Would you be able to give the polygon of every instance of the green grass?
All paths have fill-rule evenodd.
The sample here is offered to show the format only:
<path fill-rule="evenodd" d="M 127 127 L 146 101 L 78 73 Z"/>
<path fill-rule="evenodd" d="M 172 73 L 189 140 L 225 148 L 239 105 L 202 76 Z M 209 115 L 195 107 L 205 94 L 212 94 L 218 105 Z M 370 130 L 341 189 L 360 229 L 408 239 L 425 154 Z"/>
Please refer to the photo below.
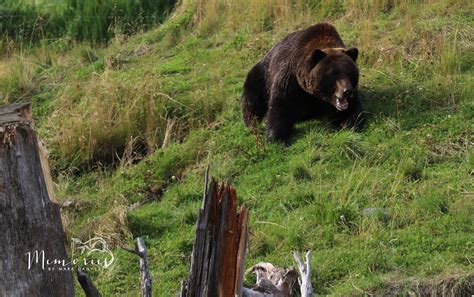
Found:
<path fill-rule="evenodd" d="M 0 50 L 8 52 L 11 42 L 19 43 L 19 48 L 32 45 L 39 41 L 47 42 L 62 37 L 89 42 L 100 45 L 117 35 L 137 33 L 163 22 L 175 4 L 175 0 L 141 1 L 107 0 L 103 1 L 79 0 L 57 0 L 43 1 L 21 0 L 0 0 Z"/>
<path fill-rule="evenodd" d="M 377 1 L 366 7 L 355 1 L 340 1 L 340 6 L 321 1 L 295 1 L 260 0 L 256 1 L 183 1 L 171 18 L 158 28 L 123 40 L 115 38 L 107 48 L 80 44 L 64 47 L 60 41 L 54 46 L 45 45 L 0 61 L 0 90 L 4 103 L 32 100 L 38 129 L 48 146 L 57 184 L 57 199 L 78 201 L 79 207 L 64 210 L 66 235 L 85 239 L 95 235 L 103 235 L 113 247 L 118 260 L 112 269 L 91 275 L 104 296 L 137 296 L 139 292 L 138 259 L 119 248 L 133 245 L 133 237 L 144 236 L 149 252 L 155 296 L 173 296 L 187 274 L 197 212 L 201 204 L 205 168 L 210 162 L 212 175 L 233 185 L 237 190 L 239 201 L 250 209 L 250 239 L 245 268 L 263 260 L 279 266 L 294 265 L 290 251 L 313 249 L 313 284 L 317 294 L 355 295 L 367 292 L 381 295 L 390 292 L 406 294 L 417 289 L 416 282 L 432 291 L 450 276 L 460 282 L 472 274 L 474 257 L 474 197 L 472 192 L 474 91 L 473 78 L 473 21 L 469 13 L 473 9 L 469 2 L 440 0 L 428 3 Z M 360 48 L 361 96 L 369 117 L 367 127 L 360 133 L 346 130 L 335 131 L 322 121 L 300 123 L 289 147 L 266 143 L 262 125 L 255 134 L 243 125 L 240 109 L 240 97 L 246 73 L 272 45 L 289 32 L 321 20 L 328 20 L 335 24 L 348 46 Z M 161 149 L 168 128 L 171 140 Z"/>

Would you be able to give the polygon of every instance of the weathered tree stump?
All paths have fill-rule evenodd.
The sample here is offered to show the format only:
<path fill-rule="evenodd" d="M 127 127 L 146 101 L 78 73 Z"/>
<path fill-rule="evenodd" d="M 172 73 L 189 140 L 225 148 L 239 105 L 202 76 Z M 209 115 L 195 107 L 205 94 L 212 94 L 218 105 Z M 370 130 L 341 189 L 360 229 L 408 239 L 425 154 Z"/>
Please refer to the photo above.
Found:
<path fill-rule="evenodd" d="M 52 201 L 52 185 L 44 149 L 33 128 L 30 104 L 15 104 L 0 108 L 0 232 L 1 236 L 0 245 L 0 296 L 74 296 L 73 278 L 64 243 L 64 234 L 58 205 Z"/>
<path fill-rule="evenodd" d="M 208 172 L 206 172 L 204 197 L 203 206 L 200 210 L 197 225 L 196 236 L 192 252 L 189 279 L 183 283 L 180 296 L 219 296 L 223 297 L 230 296 L 241 296 L 242 290 L 244 267 L 244 263 L 248 233 L 247 223 L 248 219 L 248 210 L 243 206 L 238 213 L 237 208 L 236 190 L 226 184 L 219 185 L 215 180 L 208 181 Z"/>

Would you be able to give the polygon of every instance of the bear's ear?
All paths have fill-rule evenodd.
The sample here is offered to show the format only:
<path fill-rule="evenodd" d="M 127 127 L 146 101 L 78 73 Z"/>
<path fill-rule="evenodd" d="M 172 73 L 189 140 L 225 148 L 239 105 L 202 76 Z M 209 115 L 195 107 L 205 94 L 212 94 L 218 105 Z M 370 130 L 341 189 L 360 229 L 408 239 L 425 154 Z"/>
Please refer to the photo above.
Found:
<path fill-rule="evenodd" d="M 354 47 L 352 48 L 347 49 L 345 53 L 355 62 L 357 61 L 358 55 L 359 52 L 357 48 Z"/>
<path fill-rule="evenodd" d="M 309 59 L 309 67 L 312 68 L 321 60 L 327 55 L 327 54 L 320 49 L 316 49 L 311 55 Z"/>

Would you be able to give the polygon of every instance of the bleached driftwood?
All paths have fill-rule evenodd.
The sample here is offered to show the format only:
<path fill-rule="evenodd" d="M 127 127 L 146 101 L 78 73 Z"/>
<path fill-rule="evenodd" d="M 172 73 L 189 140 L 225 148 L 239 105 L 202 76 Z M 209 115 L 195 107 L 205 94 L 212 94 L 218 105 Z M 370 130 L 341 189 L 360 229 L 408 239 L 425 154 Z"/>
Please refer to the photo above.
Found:
<path fill-rule="evenodd" d="M 300 287 L 301 293 L 301 297 L 311 297 L 313 294 L 313 288 L 311 282 L 311 270 L 310 265 L 311 255 L 311 251 L 307 251 L 306 255 L 305 256 L 306 263 L 303 263 L 299 253 L 295 251 L 293 255 L 297 264 L 300 276 L 298 279 Z"/>
<path fill-rule="evenodd" d="M 264 262 L 257 264 L 246 272 L 255 272 L 257 277 L 256 284 L 253 288 L 243 288 L 243 297 L 268 297 L 272 296 L 277 297 L 288 297 L 292 296 L 292 292 L 297 278 L 299 283 L 302 297 L 311 297 L 313 294 L 313 290 L 311 282 L 311 272 L 310 267 L 311 251 L 306 252 L 306 263 L 303 263 L 298 252 L 293 252 L 299 271 L 299 278 L 295 269 L 291 268 L 286 269 L 276 268 L 273 264 Z"/>
<path fill-rule="evenodd" d="M 79 268 L 76 271 L 78 280 L 85 293 L 86 297 L 101 297 L 101 295 L 96 287 L 92 282 L 88 275 Z"/>
<path fill-rule="evenodd" d="M 243 288 L 243 292 L 242 296 L 247 297 L 265 297 L 269 296 L 282 297 L 287 297 L 292 296 L 292 291 L 297 279 L 297 272 L 292 268 L 284 269 L 275 267 L 270 263 L 262 262 L 257 264 L 246 272 L 254 272 L 257 278 L 256 285 L 252 288 Z"/>
<path fill-rule="evenodd" d="M 135 250 L 123 248 L 126 250 L 136 255 L 140 258 L 139 262 L 141 281 L 141 287 L 142 297 L 152 297 L 152 278 L 148 268 L 147 249 L 143 239 L 144 238 L 138 237 L 135 246 Z"/>

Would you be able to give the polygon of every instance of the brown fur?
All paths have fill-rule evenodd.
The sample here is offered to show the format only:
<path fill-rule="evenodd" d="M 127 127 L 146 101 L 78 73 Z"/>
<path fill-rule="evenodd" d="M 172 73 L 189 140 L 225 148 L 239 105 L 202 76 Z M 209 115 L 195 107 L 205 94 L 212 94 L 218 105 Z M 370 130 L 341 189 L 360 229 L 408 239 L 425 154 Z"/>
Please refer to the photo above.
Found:
<path fill-rule="evenodd" d="M 295 122 L 323 116 L 329 118 L 331 122 L 339 126 L 353 126 L 358 129 L 362 121 L 361 115 L 362 107 L 358 98 L 357 90 L 359 71 L 356 62 L 359 51 L 355 48 L 346 49 L 342 40 L 334 27 L 326 22 L 290 34 L 271 49 L 250 71 L 245 82 L 242 100 L 244 119 L 247 125 L 266 116 L 267 135 L 270 140 L 287 142 Z"/>

